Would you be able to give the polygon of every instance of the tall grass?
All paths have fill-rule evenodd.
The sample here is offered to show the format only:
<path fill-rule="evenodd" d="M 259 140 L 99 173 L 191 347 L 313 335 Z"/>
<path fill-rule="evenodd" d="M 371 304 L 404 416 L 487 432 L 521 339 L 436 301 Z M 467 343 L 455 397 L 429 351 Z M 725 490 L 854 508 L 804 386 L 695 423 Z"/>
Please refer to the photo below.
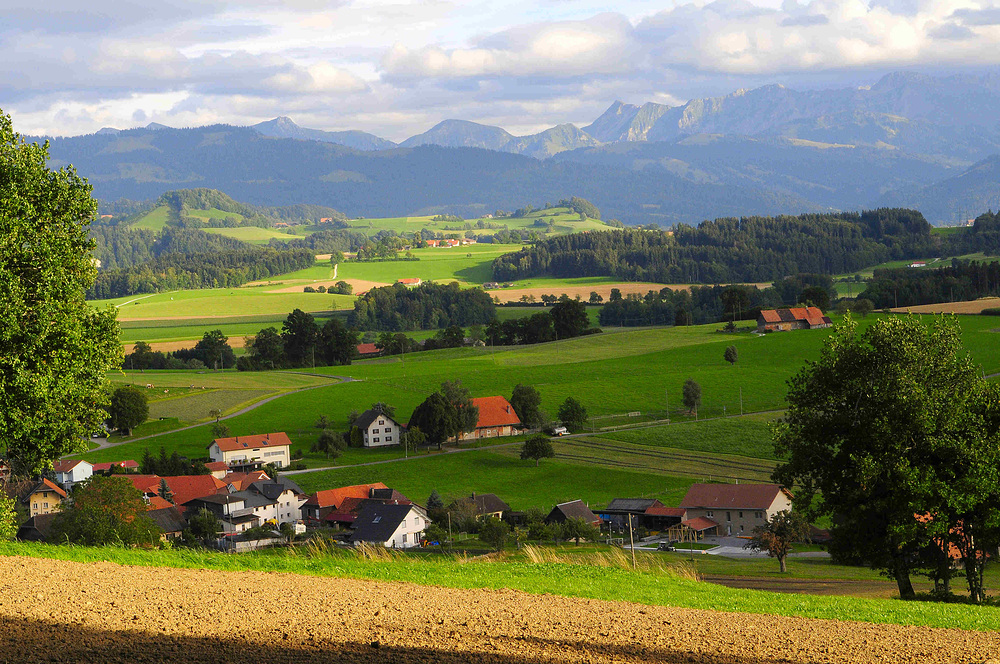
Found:
<path fill-rule="evenodd" d="M 553 563 L 639 571 L 645 573 L 653 573 L 690 581 L 699 581 L 700 577 L 694 567 L 686 561 L 671 561 L 661 556 L 640 555 L 633 558 L 622 549 L 616 548 L 588 551 L 580 554 L 570 555 L 555 549 L 527 544 L 521 550 L 524 556 L 530 563 L 537 564 Z"/>

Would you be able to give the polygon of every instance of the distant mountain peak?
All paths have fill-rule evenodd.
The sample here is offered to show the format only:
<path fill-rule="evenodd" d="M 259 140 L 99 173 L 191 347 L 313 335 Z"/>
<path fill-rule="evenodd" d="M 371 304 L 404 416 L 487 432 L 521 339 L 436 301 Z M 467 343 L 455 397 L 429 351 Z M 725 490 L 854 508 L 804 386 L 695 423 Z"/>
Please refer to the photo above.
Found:
<path fill-rule="evenodd" d="M 172 129 L 169 126 L 155 122 L 151 122 L 145 126 L 145 129 L 153 131 L 165 130 L 166 129 Z"/>
<path fill-rule="evenodd" d="M 116 135 L 122 132 L 121 130 L 116 128 L 110 127 L 104 127 L 94 133 L 98 135 Z"/>
<path fill-rule="evenodd" d="M 395 147 L 395 143 L 369 133 L 355 130 L 341 131 L 327 131 L 302 127 L 297 124 L 287 116 L 279 116 L 275 118 L 249 127 L 261 135 L 276 138 L 287 138 L 303 140 L 312 140 L 346 146 L 357 150 L 368 151 L 388 149 Z"/>

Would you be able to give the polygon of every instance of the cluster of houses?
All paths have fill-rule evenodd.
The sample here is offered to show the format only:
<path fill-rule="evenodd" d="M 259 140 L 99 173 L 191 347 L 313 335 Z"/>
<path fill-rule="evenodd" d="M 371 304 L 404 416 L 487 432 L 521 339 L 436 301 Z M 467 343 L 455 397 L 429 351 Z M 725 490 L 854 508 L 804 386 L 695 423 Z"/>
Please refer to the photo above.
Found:
<path fill-rule="evenodd" d="M 428 247 L 450 248 L 470 245 L 478 243 L 475 238 L 462 238 L 458 239 L 451 238 L 447 239 L 437 239 L 425 240 Z"/>

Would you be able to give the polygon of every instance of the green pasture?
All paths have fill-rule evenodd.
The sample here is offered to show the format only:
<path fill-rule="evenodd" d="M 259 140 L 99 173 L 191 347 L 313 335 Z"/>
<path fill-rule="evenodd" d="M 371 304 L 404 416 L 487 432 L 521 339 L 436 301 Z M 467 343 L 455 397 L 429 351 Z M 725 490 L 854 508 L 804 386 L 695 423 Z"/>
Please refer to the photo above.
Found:
<path fill-rule="evenodd" d="M 173 291 L 148 295 L 137 295 L 107 300 L 89 301 L 91 305 L 99 308 L 109 305 L 117 306 L 119 320 L 142 319 L 194 319 L 229 316 L 268 315 L 286 315 L 296 308 L 312 313 L 353 308 L 354 296 L 334 295 L 319 293 L 275 293 L 259 287 L 245 287 L 226 289 L 206 289 Z"/>
<path fill-rule="evenodd" d="M 475 244 L 462 247 L 445 248 L 431 247 L 411 250 L 418 261 L 366 262 L 347 261 L 339 266 L 337 279 L 355 279 L 391 283 L 403 278 L 419 278 L 425 281 L 458 282 L 464 285 L 479 285 L 492 280 L 492 262 L 495 258 L 519 249 L 519 245 Z M 294 278 L 296 273 L 292 273 L 284 278 Z"/>
<path fill-rule="evenodd" d="M 688 578 L 683 573 L 685 566 L 680 554 L 639 553 L 643 556 L 667 556 L 676 562 L 678 573 L 667 570 L 642 571 L 582 564 L 520 562 L 459 559 L 443 555 L 401 555 L 388 559 L 367 559 L 348 551 L 313 555 L 285 548 L 237 555 L 194 549 L 148 550 L 105 547 L 59 546 L 20 542 L 0 544 L 0 555 L 58 559 L 82 562 L 104 561 L 131 566 L 278 572 L 316 576 L 394 581 L 455 588 L 515 589 L 527 592 L 618 601 L 658 606 L 672 606 L 722 611 L 985 631 L 1000 630 L 999 608 L 939 603 L 779 593 L 733 589 Z"/>
<path fill-rule="evenodd" d="M 214 208 L 195 209 L 185 206 L 182 210 L 183 215 L 199 219 L 206 222 L 212 219 L 221 219 L 234 218 L 241 222 L 246 218 L 242 214 L 234 212 L 229 212 Z"/>
<path fill-rule="evenodd" d="M 553 236 L 593 230 L 608 230 L 608 226 L 601 221 L 587 218 L 581 222 L 577 213 L 567 208 L 552 208 L 545 210 L 536 210 L 521 218 L 474 218 L 463 221 L 433 221 L 433 216 L 414 216 L 385 218 L 355 219 L 347 221 L 352 230 L 360 231 L 372 236 L 383 230 L 391 230 L 401 234 L 411 234 L 424 229 L 449 235 L 462 236 L 469 232 L 475 235 L 491 235 L 505 227 L 510 230 L 521 229 L 535 230 L 543 236 Z M 477 223 L 481 220 L 488 226 L 492 224 L 497 228 L 477 228 Z M 548 228 L 548 221 L 554 222 L 551 232 Z M 471 225 L 470 229 L 466 229 L 466 224 Z"/>
<path fill-rule="evenodd" d="M 134 229 L 146 229 L 156 231 L 162 230 L 166 225 L 169 219 L 169 214 L 170 210 L 169 206 L 162 205 L 155 208 L 132 223 L 130 227 Z"/>
<path fill-rule="evenodd" d="M 304 239 L 304 235 L 286 233 L 276 229 L 270 228 L 264 228 L 253 226 L 240 226 L 238 227 L 215 228 L 211 227 L 203 229 L 208 233 L 229 237 L 252 244 L 263 245 L 268 244 L 271 239 L 276 239 L 280 241 L 289 241 L 295 239 Z"/>
<path fill-rule="evenodd" d="M 244 322 L 227 322 L 227 318 L 215 319 L 204 319 L 196 321 L 180 320 L 138 321 L 125 321 L 122 326 L 120 338 L 129 351 L 136 341 L 144 341 L 148 343 L 190 341 L 194 342 L 201 339 L 206 331 L 217 329 L 232 340 L 255 335 L 262 329 L 272 326 L 281 331 L 286 315 L 268 315 Z M 329 316 L 320 315 L 315 318 L 321 326 Z"/>
<path fill-rule="evenodd" d="M 671 448 L 720 454 L 742 455 L 762 459 L 775 459 L 769 425 L 777 419 L 778 414 L 756 414 L 742 417 L 732 417 L 694 422 L 689 421 L 665 426 L 595 433 L 597 439 L 607 439 L 647 446 Z"/>

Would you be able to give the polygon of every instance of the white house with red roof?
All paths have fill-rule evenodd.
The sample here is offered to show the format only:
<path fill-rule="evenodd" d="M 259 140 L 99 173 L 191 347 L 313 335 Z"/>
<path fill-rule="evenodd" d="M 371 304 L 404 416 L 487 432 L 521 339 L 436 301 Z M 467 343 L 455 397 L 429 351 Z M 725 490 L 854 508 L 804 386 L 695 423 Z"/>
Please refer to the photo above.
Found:
<path fill-rule="evenodd" d="M 56 482 L 61 485 L 68 491 L 77 483 L 87 480 L 93 475 L 93 465 L 86 461 L 77 459 L 75 460 L 59 460 L 53 464 Z"/>
<path fill-rule="evenodd" d="M 510 403 L 502 396 L 494 396 L 471 399 L 472 404 L 478 408 L 478 420 L 474 431 L 460 434 L 460 440 L 471 440 L 516 435 L 522 424 Z"/>
<path fill-rule="evenodd" d="M 419 278 L 404 278 L 399 280 L 396 282 L 405 286 L 412 288 L 420 285 L 423 281 Z"/>
<path fill-rule="evenodd" d="M 286 433 L 279 432 L 246 436 L 240 436 L 216 439 L 208 447 L 209 455 L 212 461 L 220 461 L 232 466 L 259 460 L 263 464 L 274 464 L 278 469 L 290 465 L 290 447 L 291 443 Z"/>
<path fill-rule="evenodd" d="M 750 535 L 757 526 L 763 525 L 777 512 L 792 509 L 792 495 L 781 486 L 773 484 L 704 484 L 693 484 L 678 507 L 686 510 L 686 519 L 681 525 L 701 533 L 724 535 Z"/>

